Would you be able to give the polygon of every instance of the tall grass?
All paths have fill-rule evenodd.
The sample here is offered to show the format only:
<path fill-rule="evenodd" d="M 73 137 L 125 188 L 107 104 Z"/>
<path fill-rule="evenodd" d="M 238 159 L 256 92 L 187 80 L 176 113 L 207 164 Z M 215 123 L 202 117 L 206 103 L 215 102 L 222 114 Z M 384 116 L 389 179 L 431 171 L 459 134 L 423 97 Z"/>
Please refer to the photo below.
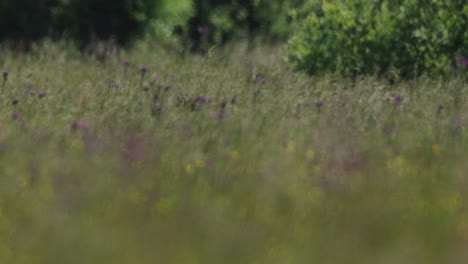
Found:
<path fill-rule="evenodd" d="M 81 55 L 63 43 L 46 43 L 36 45 L 29 54 L 18 54 L 12 49 L 1 49 L 0 68 L 9 71 L 0 108 L 0 263 L 365 263 L 464 263 L 468 257 L 468 185 L 467 82 L 461 76 L 439 81 L 427 77 L 409 82 L 397 81 L 393 84 L 371 76 L 350 80 L 331 75 L 312 77 L 290 71 L 285 60 L 284 47 L 260 47 L 248 53 L 242 44 L 222 49 L 213 49 L 206 55 L 181 55 L 145 42 L 128 52 L 116 49 L 96 50 L 93 54 Z M 141 66 L 148 66 L 148 73 L 140 73 Z"/>

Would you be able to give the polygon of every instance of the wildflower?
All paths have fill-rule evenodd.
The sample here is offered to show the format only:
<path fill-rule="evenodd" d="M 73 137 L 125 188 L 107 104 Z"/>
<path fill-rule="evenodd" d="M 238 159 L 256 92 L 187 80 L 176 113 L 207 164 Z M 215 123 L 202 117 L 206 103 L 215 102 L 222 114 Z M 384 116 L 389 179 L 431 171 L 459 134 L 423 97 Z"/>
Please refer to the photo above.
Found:
<path fill-rule="evenodd" d="M 194 101 L 198 103 L 206 103 L 208 101 L 206 97 L 200 96 L 198 97 L 196 97 Z"/>
<path fill-rule="evenodd" d="M 437 113 L 440 114 L 441 114 L 442 110 L 443 112 L 444 106 L 441 104 L 439 104 L 437 108 Z"/>
<path fill-rule="evenodd" d="M 126 75 L 128 66 L 129 66 L 130 62 L 127 60 L 122 60 L 121 63 L 124 67 L 124 75 Z"/>
<path fill-rule="evenodd" d="M 224 108 L 223 108 L 219 110 L 217 116 L 217 117 L 221 119 L 225 117 L 226 113 Z"/>
<path fill-rule="evenodd" d="M 153 115 L 160 114 L 164 111 L 163 110 L 162 105 L 160 105 L 156 106 L 156 107 L 152 109 L 152 113 Z"/>
<path fill-rule="evenodd" d="M 292 141 L 290 142 L 283 143 L 283 145 L 287 153 L 291 153 L 295 151 L 295 143 Z"/>
<path fill-rule="evenodd" d="M 464 124 L 463 120 L 461 116 L 458 115 L 454 117 L 452 121 L 452 126 L 454 129 L 458 129 L 462 128 Z"/>
<path fill-rule="evenodd" d="M 15 110 L 12 114 L 12 118 L 15 120 L 19 118 L 20 117 L 20 113 L 16 111 Z"/>
<path fill-rule="evenodd" d="M 222 101 L 220 104 L 220 108 L 223 109 L 225 108 L 227 104 L 226 101 Z"/>
<path fill-rule="evenodd" d="M 42 92 L 38 92 L 37 94 L 38 98 L 42 98 L 46 96 L 46 93 Z"/>
<path fill-rule="evenodd" d="M 72 130 L 87 130 L 89 127 L 88 123 L 85 121 L 76 121 L 72 122 L 71 126 Z"/>
<path fill-rule="evenodd" d="M 439 144 L 433 144 L 432 147 L 432 152 L 436 155 L 438 156 L 440 154 L 441 150 L 441 148 Z"/>
<path fill-rule="evenodd" d="M 398 105 L 402 103 L 404 101 L 404 97 L 401 94 L 397 93 L 393 95 L 393 100 L 394 104 Z"/>
<path fill-rule="evenodd" d="M 16 99 L 16 98 L 12 100 L 12 104 L 15 105 L 17 105 L 19 103 L 19 99 Z"/>
<path fill-rule="evenodd" d="M 260 84 L 264 84 L 268 83 L 268 80 L 264 79 L 258 74 L 256 74 L 254 78 L 252 79 L 256 82 Z"/>
<path fill-rule="evenodd" d="M 458 56 L 456 59 L 457 64 L 461 65 L 468 66 L 468 56 L 465 56 L 461 55 L 463 56 Z"/>
<path fill-rule="evenodd" d="M 320 101 L 315 102 L 315 106 L 319 109 L 324 105 L 324 100 L 322 99 L 318 100 Z"/>
<path fill-rule="evenodd" d="M 142 66 L 141 68 L 140 66 L 141 77 L 140 84 L 140 88 L 143 88 L 143 83 L 145 74 L 148 72 L 149 68 L 146 66 Z"/>
<path fill-rule="evenodd" d="M 195 166 L 200 169 L 205 168 L 206 164 L 204 160 L 203 159 L 199 159 L 195 161 Z"/>
<path fill-rule="evenodd" d="M 143 75 L 144 74 L 149 71 L 149 68 L 147 66 L 144 66 L 140 67 L 140 71 Z"/>
<path fill-rule="evenodd" d="M 169 215 L 174 209 L 176 205 L 177 207 L 177 200 L 173 198 L 169 198 L 168 197 L 164 198 L 161 198 L 157 201 L 154 204 L 154 208 L 155 212 L 161 215 Z"/>
<path fill-rule="evenodd" d="M 236 104 L 237 100 L 237 96 L 234 96 L 232 97 L 230 102 L 232 103 L 230 104 Z"/>
<path fill-rule="evenodd" d="M 70 146 L 73 148 L 78 149 L 82 149 L 83 145 L 83 141 L 81 139 L 77 138 L 70 140 Z"/>
<path fill-rule="evenodd" d="M 231 157 L 234 161 L 235 160 L 239 159 L 240 155 L 240 153 L 236 150 L 232 150 L 231 153 Z"/>
<path fill-rule="evenodd" d="M 118 89 L 122 87 L 120 83 L 116 82 L 115 80 L 111 78 L 107 78 L 105 81 L 105 84 L 110 88 L 114 88 Z"/>
<path fill-rule="evenodd" d="M 1 91 L 2 95 L 3 95 L 6 82 L 7 82 L 9 73 L 8 71 L 4 71 L 3 74 L 3 78 L 2 93 Z"/>
<path fill-rule="evenodd" d="M 115 83 L 114 79 L 110 78 L 108 78 L 105 80 L 105 84 L 109 86 L 110 87 L 115 85 Z"/>
<path fill-rule="evenodd" d="M 208 26 L 198 26 L 197 30 L 201 36 L 202 38 L 206 38 L 208 35 L 210 30 Z"/>
<path fill-rule="evenodd" d="M 189 164 L 186 165 L 186 173 L 189 174 L 193 174 L 194 170 L 194 166 L 193 165 L 189 163 Z"/>
<path fill-rule="evenodd" d="M 226 113 L 226 108 L 225 110 L 227 103 L 226 101 L 222 101 L 219 106 L 220 106 L 220 108 L 218 112 L 217 117 L 221 119 L 225 117 Z"/>

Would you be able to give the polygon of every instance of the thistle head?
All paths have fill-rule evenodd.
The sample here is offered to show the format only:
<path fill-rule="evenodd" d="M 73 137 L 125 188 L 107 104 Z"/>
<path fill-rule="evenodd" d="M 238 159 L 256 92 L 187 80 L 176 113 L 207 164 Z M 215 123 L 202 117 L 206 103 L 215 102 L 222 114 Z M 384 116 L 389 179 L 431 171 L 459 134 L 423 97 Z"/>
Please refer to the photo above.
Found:
<path fill-rule="evenodd" d="M 143 74 L 147 73 L 149 70 L 150 69 L 146 66 L 142 66 L 141 68 L 140 66 L 140 72 Z"/>

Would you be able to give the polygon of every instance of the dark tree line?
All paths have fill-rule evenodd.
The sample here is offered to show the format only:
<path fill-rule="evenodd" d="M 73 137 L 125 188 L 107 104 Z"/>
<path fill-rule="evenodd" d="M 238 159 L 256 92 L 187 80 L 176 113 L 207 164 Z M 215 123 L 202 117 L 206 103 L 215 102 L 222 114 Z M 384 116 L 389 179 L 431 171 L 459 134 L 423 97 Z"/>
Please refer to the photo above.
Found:
<path fill-rule="evenodd" d="M 141 36 L 151 28 L 151 22 L 165 23 L 162 19 L 157 20 L 163 5 L 170 7 L 170 0 L 0 0 L 0 41 L 7 40 L 31 42 L 46 37 L 74 39 L 81 48 L 96 40 L 113 40 L 119 44 L 124 45 Z M 285 22 L 289 8 L 296 7 L 306 0 L 192 0 L 192 16 L 173 29 L 174 35 L 178 35 L 181 40 L 191 44 L 193 50 L 199 49 L 202 43 L 223 43 L 234 38 L 243 38 L 252 39 L 259 34 L 268 35 L 273 37 L 284 35 L 286 24 L 282 27 L 277 26 Z"/>

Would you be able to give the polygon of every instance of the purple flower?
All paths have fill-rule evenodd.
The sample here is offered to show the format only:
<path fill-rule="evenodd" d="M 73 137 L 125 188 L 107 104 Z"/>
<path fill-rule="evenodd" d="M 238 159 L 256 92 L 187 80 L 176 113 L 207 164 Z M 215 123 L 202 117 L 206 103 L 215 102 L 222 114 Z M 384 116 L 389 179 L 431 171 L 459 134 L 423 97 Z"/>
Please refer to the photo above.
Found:
<path fill-rule="evenodd" d="M 3 71 L 3 76 L 4 80 L 7 80 L 8 79 L 9 71 Z"/>
<path fill-rule="evenodd" d="M 393 95 L 393 102 L 397 105 L 401 104 L 404 100 L 404 98 L 401 94 L 397 93 Z"/>
<path fill-rule="evenodd" d="M 143 74 L 149 71 L 149 68 L 147 66 L 144 66 L 140 67 L 140 72 L 144 73 Z"/>
<path fill-rule="evenodd" d="M 42 92 L 38 92 L 37 94 L 38 98 L 42 98 L 46 96 L 46 93 Z"/>
<path fill-rule="evenodd" d="M 464 65 L 464 66 L 468 66 L 468 56 L 466 56 L 460 55 L 462 56 L 458 56 L 456 59 L 457 64 Z"/>
<path fill-rule="evenodd" d="M 15 105 L 17 105 L 19 103 L 19 99 L 16 99 L 16 98 L 12 100 L 12 104 Z"/>
<path fill-rule="evenodd" d="M 268 80 L 264 79 L 258 74 L 256 74 L 254 78 L 252 79 L 256 82 L 260 84 L 264 84 L 268 83 Z"/>
<path fill-rule="evenodd" d="M 231 99 L 231 104 L 235 104 L 237 101 L 237 96 L 233 96 Z"/>
<path fill-rule="evenodd" d="M 453 117 L 452 122 L 452 126 L 454 129 L 458 129 L 462 128 L 464 124 L 463 120 L 461 116 L 457 115 L 458 116 Z"/>
<path fill-rule="evenodd" d="M 105 84 L 109 86 L 113 86 L 115 83 L 115 82 L 112 78 L 108 78 L 105 80 Z"/>
<path fill-rule="evenodd" d="M 124 141 L 123 144 L 124 149 L 123 150 L 123 155 L 126 160 L 132 162 L 138 161 L 142 161 L 145 157 L 145 154 L 147 146 L 145 143 L 144 138 L 138 135 L 133 132 L 131 132 Z"/>
<path fill-rule="evenodd" d="M 163 109 L 162 110 L 162 105 L 158 105 L 157 107 L 153 109 L 153 114 L 158 114 L 162 113 Z"/>
<path fill-rule="evenodd" d="M 20 113 L 16 111 L 15 110 L 12 114 L 12 118 L 15 120 L 19 118 L 20 117 Z"/>
<path fill-rule="evenodd" d="M 207 101 L 208 101 L 206 97 L 200 96 L 198 97 L 196 97 L 194 101 L 198 103 L 207 103 Z"/>
<path fill-rule="evenodd" d="M 315 106 L 320 109 L 324 104 L 324 100 L 322 99 L 318 100 L 316 103 L 315 101 Z"/>
<path fill-rule="evenodd" d="M 85 121 L 76 121 L 72 122 L 71 126 L 72 130 L 82 130 L 84 131 L 88 129 L 89 127 L 88 123 Z"/>
<path fill-rule="evenodd" d="M 127 66 L 131 63 L 127 60 L 122 60 L 121 63 L 122 65 Z"/>
<path fill-rule="evenodd" d="M 221 119 L 225 117 L 226 116 L 226 112 L 224 108 L 221 108 L 218 112 L 217 117 Z"/>
<path fill-rule="evenodd" d="M 220 104 L 220 108 L 223 109 L 225 109 L 227 104 L 226 101 L 222 101 Z"/>
<path fill-rule="evenodd" d="M 197 30 L 202 37 L 205 38 L 208 36 L 209 32 L 210 31 L 208 26 L 198 26 Z"/>

